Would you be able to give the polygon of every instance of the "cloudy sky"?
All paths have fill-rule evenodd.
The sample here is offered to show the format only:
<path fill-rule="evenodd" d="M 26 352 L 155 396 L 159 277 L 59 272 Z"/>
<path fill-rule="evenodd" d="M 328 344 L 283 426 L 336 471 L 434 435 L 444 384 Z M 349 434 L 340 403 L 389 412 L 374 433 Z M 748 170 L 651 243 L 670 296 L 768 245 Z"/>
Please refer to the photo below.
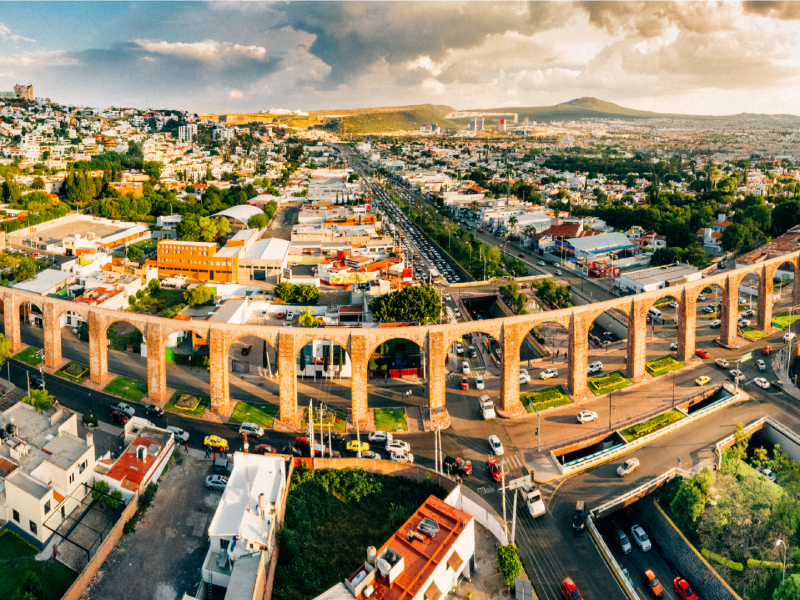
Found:
<path fill-rule="evenodd" d="M 550 105 L 588 95 L 637 109 L 704 114 L 751 112 L 800 114 L 800 2 L 505 2 L 385 2 L 192 3 L 186 2 L 2 2 L 0 13 L 0 90 L 12 90 L 14 83 L 33 83 L 36 95 L 74 104 L 190 109 L 199 112 L 238 112 L 268 110 L 273 107 L 313 110 L 432 103 L 459 108 Z"/>

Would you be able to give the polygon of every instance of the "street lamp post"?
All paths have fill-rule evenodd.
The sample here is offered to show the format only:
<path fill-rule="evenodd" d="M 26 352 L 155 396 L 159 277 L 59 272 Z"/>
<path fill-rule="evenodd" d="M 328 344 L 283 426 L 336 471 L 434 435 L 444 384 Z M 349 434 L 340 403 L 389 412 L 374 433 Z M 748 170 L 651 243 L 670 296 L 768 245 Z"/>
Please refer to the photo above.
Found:
<path fill-rule="evenodd" d="M 776 541 L 776 547 L 783 544 L 783 567 L 782 588 L 785 584 L 785 577 L 786 555 L 786 549 L 787 547 L 785 542 L 781 539 Z"/>

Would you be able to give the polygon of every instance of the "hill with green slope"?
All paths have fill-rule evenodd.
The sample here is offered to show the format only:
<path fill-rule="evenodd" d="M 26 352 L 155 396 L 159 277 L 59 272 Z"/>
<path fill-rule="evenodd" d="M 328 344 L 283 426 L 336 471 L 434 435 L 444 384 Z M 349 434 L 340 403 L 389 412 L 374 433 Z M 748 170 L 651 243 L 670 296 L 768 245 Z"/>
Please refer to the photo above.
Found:
<path fill-rule="evenodd" d="M 443 128 L 453 128 L 457 127 L 455 122 L 443 118 L 455 109 L 448 106 L 424 104 L 424 105 L 342 110 L 316 111 L 313 115 L 323 118 L 330 115 L 341 115 L 341 118 L 332 119 L 327 122 L 326 127 L 340 132 L 355 133 L 369 133 L 410 130 L 415 130 L 427 123 L 434 123 Z"/>

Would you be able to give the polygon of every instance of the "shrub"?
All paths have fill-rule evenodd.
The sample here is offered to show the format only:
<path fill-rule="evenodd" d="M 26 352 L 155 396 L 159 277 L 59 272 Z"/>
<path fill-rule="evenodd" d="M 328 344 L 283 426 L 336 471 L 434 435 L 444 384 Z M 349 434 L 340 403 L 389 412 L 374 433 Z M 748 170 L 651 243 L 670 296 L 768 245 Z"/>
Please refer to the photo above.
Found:
<path fill-rule="evenodd" d="M 600 390 L 608 388 L 623 382 L 625 378 L 620 374 L 618 372 L 614 372 L 604 377 L 597 379 L 589 381 L 589 384 L 597 390 Z"/>
<path fill-rule="evenodd" d="M 146 511 L 152 503 L 153 500 L 158 488 L 158 485 L 154 483 L 150 483 L 145 490 L 141 495 L 139 501 L 139 509 L 142 511 Z"/>
<path fill-rule="evenodd" d="M 705 557 L 731 569 L 740 572 L 744 570 L 744 566 L 740 563 L 732 561 L 712 552 L 707 549 L 703 548 L 700 553 Z"/>
<path fill-rule="evenodd" d="M 504 580 L 505 584 L 509 586 L 513 584 L 516 578 L 521 574 L 522 566 L 515 546 L 510 544 L 498 547 L 497 556 L 498 566 Z"/>
<path fill-rule="evenodd" d="M 106 481 L 100 480 L 93 484 L 91 493 L 94 500 L 100 500 L 104 499 L 106 494 L 108 494 L 110 487 Z"/>
<path fill-rule="evenodd" d="M 99 422 L 97 418 L 88 414 L 84 414 L 82 418 L 84 424 L 87 425 L 98 426 Z"/>
<path fill-rule="evenodd" d="M 132 518 L 125 522 L 123 526 L 123 535 L 127 536 L 135 532 L 135 520 L 132 516 Z"/>

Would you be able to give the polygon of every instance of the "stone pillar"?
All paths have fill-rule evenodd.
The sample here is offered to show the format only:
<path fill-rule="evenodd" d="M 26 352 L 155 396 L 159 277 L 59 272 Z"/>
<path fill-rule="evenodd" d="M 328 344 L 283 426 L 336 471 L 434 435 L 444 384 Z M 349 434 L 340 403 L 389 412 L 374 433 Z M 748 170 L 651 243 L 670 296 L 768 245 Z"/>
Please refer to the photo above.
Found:
<path fill-rule="evenodd" d="M 721 321 L 721 326 L 720 343 L 724 346 L 731 346 L 735 345 L 737 334 L 737 325 L 738 303 L 739 293 L 738 288 L 741 277 L 731 277 L 730 274 L 727 278 L 725 292 L 722 304 L 722 308 L 720 317 Z"/>
<path fill-rule="evenodd" d="M 436 420 L 442 417 L 446 401 L 446 380 L 448 371 L 446 363 L 449 348 L 448 339 L 443 331 L 429 332 L 428 347 L 429 375 L 428 397 L 431 421 Z"/>
<path fill-rule="evenodd" d="M 680 300 L 678 330 L 678 342 L 677 359 L 684 363 L 688 363 L 695 351 L 696 325 L 696 304 L 697 300 L 695 291 L 683 290 Z"/>
<path fill-rule="evenodd" d="M 367 346 L 367 338 L 363 336 L 350 336 L 351 383 L 351 402 L 354 425 L 357 421 L 362 431 L 367 426 L 368 418 L 368 393 L 367 389 L 369 350 Z"/>
<path fill-rule="evenodd" d="M 147 352 L 148 393 L 149 399 L 153 402 L 158 403 L 167 402 L 166 368 L 165 351 L 163 345 L 164 341 L 163 336 L 163 328 L 160 322 L 152 321 L 147 324 L 146 334 Z"/>
<path fill-rule="evenodd" d="M 209 334 L 210 385 L 211 404 L 210 406 L 211 410 L 217 413 L 223 413 L 227 410 L 229 395 L 227 353 L 227 347 L 224 329 L 211 328 Z"/>
<path fill-rule="evenodd" d="M 647 313 L 652 303 L 652 300 L 633 300 L 630 309 L 628 344 L 627 345 L 627 370 L 626 374 L 629 379 L 639 378 L 644 375 L 646 358 L 646 347 L 648 331 L 648 325 L 646 321 Z"/>
<path fill-rule="evenodd" d="M 794 269 L 793 270 L 794 278 L 792 284 L 792 307 L 797 307 L 800 303 L 800 267 L 797 262 L 793 262 Z"/>
<path fill-rule="evenodd" d="M 19 303 L 15 302 L 15 298 L 7 293 L 4 303 L 4 335 L 11 343 L 11 350 L 15 351 L 19 349 L 21 345 L 20 320 Z"/>
<path fill-rule="evenodd" d="M 105 327 L 105 322 L 101 314 L 90 310 L 88 320 L 89 336 L 90 358 L 90 378 L 93 383 L 101 384 L 108 378 L 107 353 L 107 341 Z"/>
<path fill-rule="evenodd" d="M 573 313 L 571 319 L 569 330 L 568 361 L 568 392 L 578 399 L 589 391 L 587 385 L 588 355 L 588 328 L 591 323 L 590 315 L 583 313 Z"/>
<path fill-rule="evenodd" d="M 284 423 L 295 423 L 297 416 L 297 374 L 296 370 L 297 350 L 294 336 L 280 332 L 278 341 L 277 356 L 277 365 L 279 381 L 279 401 L 280 405 L 279 420 Z"/>
<path fill-rule="evenodd" d="M 773 299 L 774 287 L 773 276 L 768 273 L 766 269 L 762 269 L 760 275 L 757 306 L 757 323 L 756 328 L 762 331 L 768 330 L 771 326 L 773 311 Z"/>
<path fill-rule="evenodd" d="M 62 361 L 61 346 L 61 330 L 58 315 L 58 308 L 51 302 L 45 302 L 43 305 L 43 331 L 45 362 L 46 366 L 51 367 L 58 367 Z"/>
<path fill-rule="evenodd" d="M 504 325 L 502 336 L 502 356 L 500 388 L 499 409 L 507 413 L 519 412 L 524 410 L 519 397 L 520 393 L 519 377 L 520 373 L 520 349 L 526 330 L 524 325 Z"/>

